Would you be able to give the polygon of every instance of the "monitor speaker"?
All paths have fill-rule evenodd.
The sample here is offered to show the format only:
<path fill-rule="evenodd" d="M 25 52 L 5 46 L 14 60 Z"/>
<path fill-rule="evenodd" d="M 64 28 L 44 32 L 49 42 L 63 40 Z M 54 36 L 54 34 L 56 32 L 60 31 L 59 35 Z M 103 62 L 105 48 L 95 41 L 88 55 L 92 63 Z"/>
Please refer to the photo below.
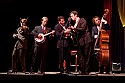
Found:
<path fill-rule="evenodd" d="M 116 72 L 121 71 L 121 63 L 112 63 L 112 72 Z"/>

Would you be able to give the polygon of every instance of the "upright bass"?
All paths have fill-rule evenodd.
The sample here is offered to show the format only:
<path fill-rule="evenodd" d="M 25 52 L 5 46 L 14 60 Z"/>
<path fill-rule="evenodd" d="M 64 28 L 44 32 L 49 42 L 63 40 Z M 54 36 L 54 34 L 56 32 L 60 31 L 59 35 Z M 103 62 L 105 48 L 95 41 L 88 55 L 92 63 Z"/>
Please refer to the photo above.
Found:
<path fill-rule="evenodd" d="M 95 44 L 94 49 L 96 45 L 99 40 L 99 51 L 98 49 L 99 53 L 99 58 L 98 56 L 99 61 L 99 65 L 104 65 L 102 66 L 107 67 L 109 64 L 110 60 L 110 56 L 109 52 L 110 54 L 109 49 L 110 51 L 109 44 L 109 35 L 106 30 L 102 29 L 102 26 L 103 22 L 101 21 L 100 26 L 100 27 L 99 31 L 100 29 L 99 34 L 95 42 Z M 104 14 L 101 20 L 103 20 L 104 18 L 105 20 L 107 13 L 108 15 L 109 10 L 107 9 L 105 9 L 104 12 Z"/>

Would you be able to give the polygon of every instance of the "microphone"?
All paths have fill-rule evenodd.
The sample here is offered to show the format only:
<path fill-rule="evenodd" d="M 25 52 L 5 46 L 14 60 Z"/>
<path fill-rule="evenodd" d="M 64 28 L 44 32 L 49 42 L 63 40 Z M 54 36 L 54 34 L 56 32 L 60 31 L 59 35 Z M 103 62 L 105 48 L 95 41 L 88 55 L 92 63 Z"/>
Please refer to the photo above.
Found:
<path fill-rule="evenodd" d="M 68 20 L 68 22 L 71 22 L 71 17 L 69 17 Z"/>
<path fill-rule="evenodd" d="M 67 22 L 69 27 L 70 25 L 71 27 L 71 17 L 69 17 Z"/>

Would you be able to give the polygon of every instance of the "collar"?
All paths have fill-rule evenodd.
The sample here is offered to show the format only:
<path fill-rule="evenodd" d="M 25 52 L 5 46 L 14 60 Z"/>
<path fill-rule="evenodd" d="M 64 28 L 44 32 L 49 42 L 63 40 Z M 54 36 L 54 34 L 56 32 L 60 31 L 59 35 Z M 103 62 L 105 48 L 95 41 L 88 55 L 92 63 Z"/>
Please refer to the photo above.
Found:
<path fill-rule="evenodd" d="M 77 24 L 80 19 L 79 16 L 76 20 L 76 22 Z"/>

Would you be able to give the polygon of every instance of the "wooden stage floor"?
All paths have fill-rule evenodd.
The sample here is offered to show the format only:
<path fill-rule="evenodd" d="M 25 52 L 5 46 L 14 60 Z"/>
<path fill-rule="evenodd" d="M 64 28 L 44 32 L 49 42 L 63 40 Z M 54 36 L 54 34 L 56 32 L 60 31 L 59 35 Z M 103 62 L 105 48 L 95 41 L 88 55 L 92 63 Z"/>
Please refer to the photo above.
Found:
<path fill-rule="evenodd" d="M 5 81 L 9 82 L 7 81 L 14 81 L 18 80 L 23 81 L 41 81 L 39 80 L 49 81 L 53 80 L 54 81 L 82 81 L 80 80 L 89 81 L 105 81 L 109 80 L 109 81 L 113 80 L 113 81 L 117 80 L 118 81 L 125 80 L 125 73 L 117 73 L 103 74 L 99 74 L 91 73 L 88 75 L 80 75 L 77 73 L 73 72 L 70 74 L 65 74 L 67 73 L 61 74 L 59 73 L 61 72 L 45 72 L 45 73 L 44 75 L 40 74 L 30 74 L 29 72 L 25 73 L 27 74 L 19 72 L 15 73 L 9 73 L 9 74 L 6 72 L 1 72 L 0 75 L 0 80 L 5 82 Z"/>

